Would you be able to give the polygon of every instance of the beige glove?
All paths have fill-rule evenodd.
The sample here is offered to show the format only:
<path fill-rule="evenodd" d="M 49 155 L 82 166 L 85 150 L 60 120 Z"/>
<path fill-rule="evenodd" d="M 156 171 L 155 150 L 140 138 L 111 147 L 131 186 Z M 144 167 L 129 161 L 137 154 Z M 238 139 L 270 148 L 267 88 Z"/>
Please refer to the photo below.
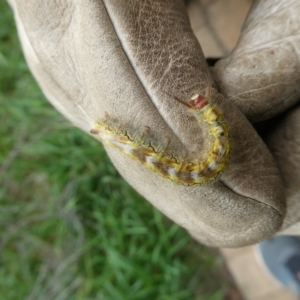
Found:
<path fill-rule="evenodd" d="M 214 77 L 219 87 L 219 91 L 236 105 L 250 121 L 255 122 L 269 120 L 255 125 L 266 142 L 274 157 L 283 179 L 287 204 L 287 213 L 280 233 L 300 235 L 300 225 L 296 223 L 300 220 L 300 196 L 299 192 L 300 182 L 300 109 L 299 105 L 300 95 L 300 63 L 299 59 L 300 47 L 300 5 L 300 1 L 269 0 L 255 2 L 244 25 L 243 33 L 236 48 L 230 56 L 218 62 L 214 69 Z M 272 119 L 267 120 L 285 111 L 286 112 Z"/>
<path fill-rule="evenodd" d="M 96 138 L 100 136 L 111 143 L 125 139 L 132 155 L 132 146 L 135 151 L 135 159 L 106 143 L 105 147 L 112 161 L 125 179 L 148 200 L 170 218 L 185 228 L 202 243 L 213 246 L 228 247 L 242 246 L 256 242 L 271 236 L 279 230 L 285 215 L 286 202 L 281 177 L 272 155 L 254 129 L 237 107 L 254 120 L 265 119 L 282 111 L 297 101 L 292 97 L 297 91 L 292 80 L 298 76 L 296 65 L 298 61 L 285 54 L 284 49 L 297 55 L 296 38 L 289 43 L 290 28 L 300 28 L 298 18 L 299 6 L 296 0 L 289 4 L 295 8 L 285 8 L 290 19 L 298 23 L 288 27 L 287 21 L 279 18 L 276 23 L 282 36 L 275 36 L 274 40 L 286 38 L 286 47 L 272 47 L 277 44 L 272 40 L 262 46 L 252 42 L 251 35 L 256 36 L 260 31 L 258 21 L 273 13 L 278 1 L 264 1 L 250 15 L 240 47 L 236 49 L 231 57 L 219 62 L 214 69 L 214 75 L 220 89 L 229 100 L 217 92 L 198 42 L 192 32 L 183 2 L 179 0 L 144 0 L 64 1 L 10 0 L 27 62 L 49 101 L 74 124 L 88 133 L 92 130 Z M 229 140 L 230 158 L 227 163 L 227 155 L 215 156 L 215 165 L 203 171 L 202 178 L 211 180 L 192 186 L 176 183 L 169 179 L 172 162 L 176 163 L 201 161 L 207 163 L 218 145 L 226 149 Z M 275 149 L 285 150 L 276 140 L 284 140 L 284 129 L 298 117 L 289 115 L 278 130 L 267 132 L 278 162 L 283 166 L 286 156 Z M 277 94 L 266 93 L 270 98 L 265 106 L 250 90 L 276 86 Z M 284 78 L 289 78 L 281 89 L 285 91 L 284 105 L 276 109 L 282 102 L 278 97 L 281 81 L 278 71 L 285 73 L 283 66 L 289 66 L 292 71 Z M 156 162 L 156 169 L 168 171 L 166 177 L 145 167 L 142 163 L 146 157 L 152 159 L 159 157 L 162 163 Z M 268 65 L 259 50 L 269 45 L 275 59 Z M 248 74 L 247 82 L 242 75 L 238 78 L 244 85 L 235 82 L 232 65 L 242 74 Z M 194 94 L 206 96 L 208 102 L 201 97 L 196 100 L 192 100 Z M 246 55 L 257 52 L 253 57 L 254 63 Z M 189 168 L 194 165 L 186 163 L 184 167 Z M 285 59 L 291 59 L 294 65 L 288 63 Z M 109 123 L 109 127 L 103 127 L 103 122 Z M 253 108 L 255 100 L 259 104 Z M 277 13 L 284 14 L 281 8 Z"/>

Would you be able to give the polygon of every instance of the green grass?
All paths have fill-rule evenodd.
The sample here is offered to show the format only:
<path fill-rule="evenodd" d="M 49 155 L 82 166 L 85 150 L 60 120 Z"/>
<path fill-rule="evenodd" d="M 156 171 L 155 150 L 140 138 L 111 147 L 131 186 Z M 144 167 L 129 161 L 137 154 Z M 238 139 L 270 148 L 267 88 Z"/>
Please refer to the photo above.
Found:
<path fill-rule="evenodd" d="M 108 159 L 102 145 L 69 124 L 54 109 L 46 100 L 31 75 L 22 56 L 10 9 L 4 0 L 0 1 L 0 179 L 0 300 L 89 299 L 117 300 L 126 299 L 184 300 L 189 299 L 214 300 L 223 299 L 227 288 L 218 273 L 221 262 L 206 248 L 193 241 L 185 231 L 165 217 L 132 189 L 119 175 Z"/>

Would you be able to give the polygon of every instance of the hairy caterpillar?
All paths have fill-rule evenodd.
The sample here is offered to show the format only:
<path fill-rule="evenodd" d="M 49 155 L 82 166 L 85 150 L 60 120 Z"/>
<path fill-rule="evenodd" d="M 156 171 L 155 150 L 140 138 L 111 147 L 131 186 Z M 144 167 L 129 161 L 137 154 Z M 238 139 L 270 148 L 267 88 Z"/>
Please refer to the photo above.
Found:
<path fill-rule="evenodd" d="M 223 120 L 222 114 L 219 109 L 209 103 L 210 97 L 198 94 L 191 98 L 188 104 L 176 99 L 190 108 L 188 110 L 192 113 L 199 123 L 205 123 L 211 143 L 210 150 L 205 158 L 201 160 L 194 160 L 188 161 L 184 159 L 176 157 L 176 155 L 166 153 L 167 148 L 158 150 L 149 139 L 143 140 L 144 137 L 150 129 L 149 126 L 141 135 L 133 136 L 114 121 L 107 115 L 105 121 L 96 122 L 90 132 L 98 136 L 100 140 L 112 146 L 117 148 L 134 159 L 140 162 L 149 169 L 158 173 L 162 176 L 175 182 L 187 185 L 194 185 L 204 183 L 215 179 L 226 166 L 229 159 L 230 146 L 229 141 L 227 124 Z"/>

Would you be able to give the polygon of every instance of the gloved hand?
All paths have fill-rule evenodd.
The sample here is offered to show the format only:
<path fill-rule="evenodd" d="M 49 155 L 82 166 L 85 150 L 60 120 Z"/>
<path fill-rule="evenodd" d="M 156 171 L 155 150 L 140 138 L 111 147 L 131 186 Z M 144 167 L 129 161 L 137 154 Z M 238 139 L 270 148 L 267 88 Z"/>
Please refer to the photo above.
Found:
<path fill-rule="evenodd" d="M 264 1 L 260 0 L 255 2 L 245 22 L 242 35 L 237 46 L 231 54 L 217 63 L 213 70 L 214 78 L 217 83 L 219 90 L 228 100 L 233 102 L 254 125 L 263 138 L 274 157 L 284 183 L 284 188 L 287 201 L 287 213 L 280 233 L 300 235 L 300 225 L 296 223 L 300 220 L 300 196 L 299 192 L 300 180 L 300 130 L 299 126 L 300 112 L 299 102 L 300 98 L 300 62 L 299 58 L 300 44 L 300 21 L 298 16 L 300 12 L 300 1 L 268 0 Z"/>
<path fill-rule="evenodd" d="M 276 163 L 270 152 L 250 123 L 240 111 L 253 120 L 270 117 L 269 107 L 272 107 L 272 114 L 278 114 L 292 104 L 285 104 L 279 109 L 274 109 L 283 101 L 271 96 L 264 107 L 261 100 L 254 108 L 247 99 L 254 99 L 250 90 L 274 85 L 279 92 L 278 73 L 264 75 L 262 62 L 251 63 L 246 54 L 239 54 L 239 50 L 249 53 L 262 48 L 248 38 L 258 25 L 255 21 L 275 11 L 272 0 L 257 5 L 246 25 L 245 38 L 241 40 L 241 45 L 230 57 L 218 63 L 213 71 L 218 86 L 228 99 L 217 91 L 199 44 L 192 32 L 183 2 L 179 0 L 134 0 L 124 1 L 118 0 L 63 2 L 9 0 L 14 11 L 20 37 L 28 64 L 46 96 L 59 111 L 78 127 L 102 140 L 111 159 L 123 177 L 147 199 L 166 215 L 185 228 L 197 239 L 207 245 L 225 247 L 244 246 L 269 237 L 279 230 L 284 219 L 286 202 L 281 177 L 277 165 L 281 167 L 285 164 L 285 153 L 295 153 L 290 148 L 280 153 L 275 149 L 284 150 L 278 139 L 284 142 L 284 128 L 290 128 L 289 122 L 297 122 L 294 111 L 281 123 L 278 130 L 274 128 L 267 132 L 268 140 L 276 156 Z M 272 60 L 268 70 L 285 70 L 281 65 L 287 66 L 284 50 L 297 49 L 294 39 L 288 46 L 273 49 L 277 64 Z M 244 74 L 248 73 L 249 80 L 244 82 L 245 101 L 232 101 L 236 94 L 240 100 L 239 84 L 234 84 L 236 74 L 229 73 L 233 66 Z M 290 33 L 286 20 L 282 21 L 282 37 L 288 41 Z M 288 11 L 297 23 L 297 5 L 294 1 L 294 8 Z M 294 85 L 288 79 L 289 85 L 285 95 L 296 93 Z M 299 76 L 295 63 L 289 76 Z M 190 186 L 198 180 L 202 183 Z"/>

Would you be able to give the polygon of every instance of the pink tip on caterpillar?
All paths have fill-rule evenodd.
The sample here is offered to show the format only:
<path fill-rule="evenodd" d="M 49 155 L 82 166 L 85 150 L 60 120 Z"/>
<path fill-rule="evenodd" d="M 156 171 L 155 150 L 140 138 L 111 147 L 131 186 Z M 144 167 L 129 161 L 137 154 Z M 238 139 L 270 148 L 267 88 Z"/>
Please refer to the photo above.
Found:
<path fill-rule="evenodd" d="M 194 107 L 200 109 L 201 109 L 207 105 L 208 105 L 208 101 L 206 100 L 204 96 L 200 95 L 196 95 L 198 96 L 196 98 L 191 100 L 189 103 L 192 108 Z"/>

